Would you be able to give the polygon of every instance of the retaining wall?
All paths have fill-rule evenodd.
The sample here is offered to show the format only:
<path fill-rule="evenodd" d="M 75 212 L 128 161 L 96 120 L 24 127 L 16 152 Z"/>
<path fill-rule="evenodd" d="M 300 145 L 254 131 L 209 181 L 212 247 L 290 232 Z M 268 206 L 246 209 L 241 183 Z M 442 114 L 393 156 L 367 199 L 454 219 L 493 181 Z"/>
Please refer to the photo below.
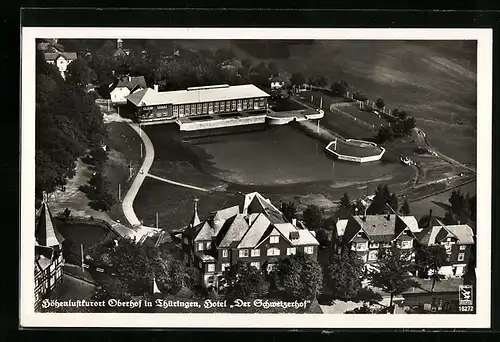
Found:
<path fill-rule="evenodd" d="M 381 147 L 380 146 L 381 152 L 381 153 L 377 155 L 375 155 L 364 157 L 359 157 L 347 155 L 340 154 L 331 148 L 331 147 L 335 142 L 331 141 L 326 147 L 325 150 L 337 158 L 338 160 L 354 162 L 359 163 L 364 163 L 369 162 L 376 161 L 380 160 L 385 153 L 385 148 Z"/>
<path fill-rule="evenodd" d="M 229 127 L 246 125 L 264 123 L 266 122 L 266 114 L 261 115 L 256 115 L 244 117 L 231 118 L 219 119 L 212 119 L 204 121 L 195 121 L 185 122 L 177 121 L 178 126 L 179 124 L 180 131 L 192 131 L 209 129 Z"/>

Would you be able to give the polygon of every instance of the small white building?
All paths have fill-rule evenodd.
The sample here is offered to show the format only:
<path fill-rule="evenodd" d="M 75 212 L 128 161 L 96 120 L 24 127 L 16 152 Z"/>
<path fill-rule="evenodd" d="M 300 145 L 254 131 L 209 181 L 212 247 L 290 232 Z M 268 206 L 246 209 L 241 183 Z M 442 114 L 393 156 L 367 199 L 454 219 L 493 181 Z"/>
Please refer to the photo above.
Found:
<path fill-rule="evenodd" d="M 271 90 L 275 90 L 284 88 L 287 82 L 287 81 L 284 77 L 280 76 L 274 76 L 270 78 L 270 84 Z"/>
<path fill-rule="evenodd" d="M 118 79 L 110 85 L 110 97 L 113 104 L 124 104 L 127 102 L 126 97 L 131 94 L 137 91 L 142 90 L 147 88 L 147 85 L 144 76 L 133 77 L 127 76 Z"/>
<path fill-rule="evenodd" d="M 53 65 L 56 65 L 60 72 L 62 77 L 65 78 L 65 74 L 67 70 L 69 64 L 73 61 L 77 59 L 77 54 L 74 52 L 53 52 L 49 53 L 44 54 L 46 62 Z"/>

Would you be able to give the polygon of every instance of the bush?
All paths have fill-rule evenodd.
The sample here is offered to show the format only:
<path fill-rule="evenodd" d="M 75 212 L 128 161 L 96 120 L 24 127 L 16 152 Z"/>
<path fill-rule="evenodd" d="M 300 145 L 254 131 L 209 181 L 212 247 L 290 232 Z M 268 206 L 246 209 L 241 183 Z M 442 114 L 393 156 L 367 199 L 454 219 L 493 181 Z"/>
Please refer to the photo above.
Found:
<path fill-rule="evenodd" d="M 71 220 L 72 218 L 71 210 L 68 208 L 67 208 L 62 212 L 61 212 L 56 216 L 61 220 L 66 222 Z"/>
<path fill-rule="evenodd" d="M 368 99 L 365 95 L 360 92 L 354 92 L 353 95 L 353 99 L 364 102 L 368 100 Z"/>

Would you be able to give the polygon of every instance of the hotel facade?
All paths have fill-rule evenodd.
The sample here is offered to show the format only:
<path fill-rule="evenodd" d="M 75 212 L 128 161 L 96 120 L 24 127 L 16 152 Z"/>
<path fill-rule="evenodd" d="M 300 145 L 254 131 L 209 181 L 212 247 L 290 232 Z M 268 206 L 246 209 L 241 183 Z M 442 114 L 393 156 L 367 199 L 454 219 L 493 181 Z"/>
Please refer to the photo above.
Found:
<path fill-rule="evenodd" d="M 135 92 L 127 97 L 127 112 L 132 112 L 135 120 L 139 122 L 160 122 L 171 121 L 186 117 L 206 116 L 214 114 L 221 115 L 240 112 L 253 113 L 267 111 L 269 94 L 263 91 L 254 85 L 250 84 L 231 86 L 226 84 L 220 85 L 201 87 L 191 87 L 185 90 L 162 92 L 149 88 Z"/>

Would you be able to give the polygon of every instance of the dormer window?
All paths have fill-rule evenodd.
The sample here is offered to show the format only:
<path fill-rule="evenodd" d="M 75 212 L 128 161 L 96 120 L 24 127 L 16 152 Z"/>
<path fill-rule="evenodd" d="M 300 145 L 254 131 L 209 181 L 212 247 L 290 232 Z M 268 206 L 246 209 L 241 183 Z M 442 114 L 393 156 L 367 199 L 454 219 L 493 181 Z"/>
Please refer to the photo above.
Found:
<path fill-rule="evenodd" d="M 227 258 L 228 256 L 228 251 L 229 250 L 225 249 L 223 250 L 222 251 L 222 257 Z"/>
<path fill-rule="evenodd" d="M 270 239 L 270 243 L 275 244 L 279 243 L 279 236 L 271 236 Z"/>
<path fill-rule="evenodd" d="M 204 249 L 204 243 L 198 243 L 198 249 L 199 251 L 203 251 Z"/>

